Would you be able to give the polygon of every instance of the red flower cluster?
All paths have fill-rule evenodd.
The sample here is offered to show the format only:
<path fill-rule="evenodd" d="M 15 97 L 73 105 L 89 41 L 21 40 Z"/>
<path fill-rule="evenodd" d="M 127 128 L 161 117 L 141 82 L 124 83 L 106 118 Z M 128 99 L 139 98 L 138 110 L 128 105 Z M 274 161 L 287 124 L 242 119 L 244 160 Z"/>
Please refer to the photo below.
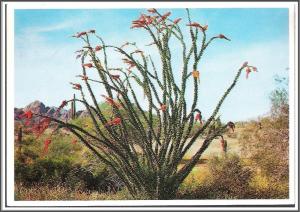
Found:
<path fill-rule="evenodd" d="M 112 120 L 106 123 L 105 126 L 113 126 L 120 125 L 122 121 L 121 118 L 117 117 L 118 118 L 115 118 Z"/>
<path fill-rule="evenodd" d="M 81 90 L 82 88 L 80 84 L 76 83 L 69 83 L 74 86 L 72 88 L 76 90 Z"/>
<path fill-rule="evenodd" d="M 29 125 L 31 120 L 33 116 L 33 115 L 32 111 L 28 110 L 30 111 L 27 111 L 18 116 L 19 120 L 20 119 L 26 118 L 25 125 L 28 126 Z"/>
<path fill-rule="evenodd" d="M 182 19 L 180 18 L 178 18 L 173 21 L 174 24 L 178 24 Z"/>
<path fill-rule="evenodd" d="M 132 27 L 131 25 L 132 30 L 134 28 L 143 28 L 150 25 L 150 23 L 151 25 L 154 19 L 153 17 L 145 15 L 146 14 L 141 14 L 141 17 L 140 15 L 139 19 L 132 21 Z"/>
<path fill-rule="evenodd" d="M 72 36 L 73 37 L 79 38 L 84 35 L 87 35 L 87 32 L 78 32 L 77 34 Z"/>
<path fill-rule="evenodd" d="M 196 114 L 195 119 L 196 122 L 199 121 L 201 125 L 202 124 L 203 124 L 202 116 L 201 112 L 200 112 Z"/>
<path fill-rule="evenodd" d="M 123 60 L 123 62 L 129 65 L 128 69 L 130 69 L 134 67 L 135 67 L 135 63 L 132 61 L 126 58 L 121 59 Z"/>
<path fill-rule="evenodd" d="M 116 80 L 120 78 L 120 75 L 115 75 L 111 74 L 110 77 L 111 75 L 112 79 Z"/>
<path fill-rule="evenodd" d="M 189 24 L 187 24 L 187 26 L 194 27 L 201 29 L 202 31 L 206 31 L 208 29 L 208 25 L 203 26 L 196 22 L 192 22 Z"/>
<path fill-rule="evenodd" d="M 37 125 L 33 126 L 32 131 L 35 135 L 36 133 L 37 138 L 41 136 L 49 126 L 51 122 L 51 119 L 49 118 L 43 118 Z"/>
<path fill-rule="evenodd" d="M 246 73 L 246 79 L 248 79 L 249 75 L 252 71 L 255 72 L 257 72 L 257 68 L 253 66 L 249 66 L 248 63 L 249 62 L 245 62 L 242 66 L 242 68 L 247 68 L 245 69 Z"/>

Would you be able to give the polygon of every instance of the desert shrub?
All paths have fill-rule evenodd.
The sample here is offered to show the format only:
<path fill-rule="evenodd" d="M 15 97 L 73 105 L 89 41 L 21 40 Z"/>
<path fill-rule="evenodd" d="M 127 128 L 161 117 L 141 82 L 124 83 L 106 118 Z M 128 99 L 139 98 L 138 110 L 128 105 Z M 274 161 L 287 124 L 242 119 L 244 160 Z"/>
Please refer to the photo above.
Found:
<path fill-rule="evenodd" d="M 215 156 L 210 159 L 208 163 L 208 167 L 209 173 L 201 183 L 197 187 L 197 188 L 180 194 L 183 198 L 192 199 L 243 199 L 248 197 L 249 193 L 249 185 L 251 177 L 251 170 L 243 164 L 240 158 L 236 155 L 228 155 L 220 157 Z"/>
<path fill-rule="evenodd" d="M 256 173 L 252 181 L 252 186 L 257 196 L 264 198 L 288 198 L 289 166 L 288 153 L 289 145 L 289 116 L 288 93 L 286 81 L 286 78 L 282 78 L 276 77 L 276 81 L 281 84 L 271 93 L 270 98 L 272 106 L 270 115 L 251 122 L 247 124 L 239 136 L 241 142 L 243 155 L 248 158 L 248 163 L 256 172 Z"/>

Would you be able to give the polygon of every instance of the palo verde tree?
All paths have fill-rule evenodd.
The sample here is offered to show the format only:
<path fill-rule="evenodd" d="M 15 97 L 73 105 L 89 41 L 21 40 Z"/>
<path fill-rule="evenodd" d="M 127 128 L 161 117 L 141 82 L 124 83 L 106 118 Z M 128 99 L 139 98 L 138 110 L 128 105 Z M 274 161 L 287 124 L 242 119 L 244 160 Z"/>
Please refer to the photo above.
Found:
<path fill-rule="evenodd" d="M 201 112 L 197 106 L 199 94 L 200 73 L 197 67 L 206 49 L 217 39 L 230 40 L 222 34 L 207 39 L 206 33 L 208 27 L 192 21 L 187 8 L 187 16 L 188 21 L 184 28 L 188 30 L 191 42 L 187 42 L 180 24 L 181 18 L 171 19 L 171 13 L 160 14 L 157 9 L 148 9 L 147 14 L 143 14 L 136 20 L 132 21 L 132 29 L 144 30 L 153 41 L 149 44 L 155 46 L 159 54 L 160 61 L 156 61 L 134 43 L 127 42 L 121 46 L 107 45 L 99 35 L 93 30 L 77 33 L 74 37 L 82 40 L 84 44 L 83 48 L 77 52 L 77 58 L 81 58 L 82 72 L 80 76 L 82 83 L 71 83 L 74 89 L 78 90 L 80 98 L 63 101 L 57 112 L 70 102 L 75 101 L 84 105 L 93 123 L 93 130 L 89 130 L 71 123 L 62 121 L 42 114 L 33 114 L 29 111 L 25 112 L 25 117 L 39 116 L 43 119 L 34 128 L 36 132 L 41 133 L 52 123 L 69 130 L 73 134 L 104 163 L 110 167 L 120 178 L 133 196 L 143 193 L 148 195 L 152 199 L 169 199 L 174 198 L 179 186 L 188 175 L 214 139 L 222 138 L 227 129 L 234 128 L 234 123 L 230 122 L 224 125 L 220 121 L 216 125 L 218 111 L 226 98 L 236 84 L 243 70 L 248 74 L 257 69 L 246 62 L 238 69 L 234 79 L 217 104 L 213 112 L 207 120 L 203 123 Z M 182 60 L 182 64 L 179 83 L 175 76 L 179 71 L 172 66 L 174 58 L 170 47 L 171 37 L 180 47 L 183 52 L 176 52 L 176 55 L 182 55 L 178 59 Z M 178 166 L 187 152 L 200 136 L 205 136 L 204 141 L 190 160 L 182 168 Z M 113 67 L 108 61 L 110 49 L 116 51 L 123 59 L 123 67 Z M 99 106 L 99 99 L 105 100 L 111 107 L 111 117 L 107 117 Z M 187 107 L 187 83 L 193 84 L 192 105 Z M 141 105 L 136 91 L 137 87 L 143 90 L 145 96 L 146 106 Z M 99 79 L 93 79 L 88 76 L 90 71 L 96 71 Z M 98 84 L 105 88 L 99 94 L 94 87 Z M 91 39 L 97 39 L 100 45 L 92 46 Z M 51 142 L 50 138 L 44 142 L 47 147 Z M 198 127 L 196 133 L 191 133 L 194 126 Z M 86 101 L 87 96 L 91 97 L 91 102 Z M 83 86 L 87 87 L 86 92 L 82 91 Z M 112 75 L 112 70 L 119 73 Z M 198 121 L 201 125 L 194 125 Z M 130 53 L 127 49 L 133 49 Z"/>

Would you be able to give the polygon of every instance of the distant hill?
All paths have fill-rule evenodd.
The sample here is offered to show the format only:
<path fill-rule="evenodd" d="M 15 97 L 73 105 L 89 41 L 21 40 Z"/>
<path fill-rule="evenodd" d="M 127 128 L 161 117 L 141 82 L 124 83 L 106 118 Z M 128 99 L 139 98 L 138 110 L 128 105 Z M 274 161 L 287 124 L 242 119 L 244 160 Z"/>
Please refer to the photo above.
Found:
<path fill-rule="evenodd" d="M 51 106 L 44 106 L 46 105 L 42 102 L 37 100 L 29 104 L 23 108 L 14 108 L 14 116 L 16 121 L 20 120 L 19 119 L 19 115 L 26 111 L 32 110 L 31 111 L 34 113 L 38 113 L 47 115 L 61 120 L 66 121 L 71 119 L 71 109 L 67 110 L 66 109 L 62 109 L 60 112 L 55 114 L 55 112 L 57 109 L 57 107 Z M 84 117 L 88 115 L 87 111 L 81 110 L 76 112 L 78 118 L 79 117 Z"/>

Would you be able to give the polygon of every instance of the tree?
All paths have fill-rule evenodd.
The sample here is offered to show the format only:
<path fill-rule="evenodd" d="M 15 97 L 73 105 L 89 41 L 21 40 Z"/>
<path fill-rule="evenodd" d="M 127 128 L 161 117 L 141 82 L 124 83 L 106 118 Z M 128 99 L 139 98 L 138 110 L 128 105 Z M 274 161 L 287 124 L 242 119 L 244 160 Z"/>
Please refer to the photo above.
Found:
<path fill-rule="evenodd" d="M 201 112 L 197 107 L 200 78 L 200 72 L 196 69 L 207 47 L 218 39 L 231 40 L 222 34 L 207 39 L 206 33 L 208 26 L 203 26 L 196 22 L 192 22 L 188 8 L 187 11 L 189 35 L 191 39 L 191 45 L 187 42 L 179 24 L 182 18 L 170 19 L 171 12 L 161 14 L 155 9 L 149 9 L 147 14 L 141 14 L 138 20 L 132 22 L 132 28 L 145 30 L 150 36 L 153 42 L 149 45 L 155 45 L 161 60 L 156 62 L 134 43 L 127 42 L 120 47 L 106 44 L 100 36 L 93 30 L 77 33 L 74 37 L 82 40 L 85 46 L 78 52 L 77 58 L 81 58 L 82 72 L 81 78 L 93 103 L 88 102 L 80 83 L 71 83 L 74 89 L 79 91 L 82 99 L 67 100 L 62 103 L 57 112 L 71 101 L 80 102 L 85 106 L 94 125 L 94 130 L 90 131 L 74 124 L 65 122 L 42 114 L 33 114 L 43 118 L 40 122 L 41 128 L 36 132 L 43 133 L 50 123 L 55 123 L 71 132 L 104 163 L 108 165 L 121 179 L 133 196 L 143 193 L 147 194 L 151 199 L 170 199 L 174 197 L 180 185 L 197 163 L 203 153 L 214 139 L 221 137 L 228 128 L 234 128 L 234 123 L 230 122 L 226 124 L 215 124 L 220 107 L 237 82 L 243 70 L 248 74 L 257 69 L 245 62 L 239 69 L 232 83 L 224 93 L 210 117 L 203 124 Z M 176 82 L 174 70 L 172 64 L 173 60 L 170 45 L 171 37 L 182 49 L 181 58 L 183 64 L 180 83 Z M 105 94 L 101 95 L 110 106 L 112 110 L 111 118 L 105 116 L 98 104 L 97 96 L 92 87 L 91 83 L 98 83 L 104 86 Z M 207 129 L 209 129 L 202 145 L 194 155 L 180 170 L 178 166 L 187 152 L 197 139 Z M 124 67 L 114 68 L 108 62 L 108 50 L 115 50 L 123 57 Z M 186 100 L 187 86 L 191 81 L 194 87 L 192 105 L 188 109 Z M 147 101 L 146 109 L 140 104 L 136 91 L 137 86 L 143 90 Z M 88 78 L 87 69 L 94 69 L 100 75 L 98 80 Z M 201 124 L 195 134 L 191 135 L 191 130 L 198 120 Z M 99 39 L 100 45 L 92 47 L 91 38 Z M 156 67 L 160 61 L 161 71 Z M 120 72 L 112 75 L 111 70 Z M 192 63 L 192 70 L 188 67 Z M 130 47 L 133 51 L 127 52 Z"/>

